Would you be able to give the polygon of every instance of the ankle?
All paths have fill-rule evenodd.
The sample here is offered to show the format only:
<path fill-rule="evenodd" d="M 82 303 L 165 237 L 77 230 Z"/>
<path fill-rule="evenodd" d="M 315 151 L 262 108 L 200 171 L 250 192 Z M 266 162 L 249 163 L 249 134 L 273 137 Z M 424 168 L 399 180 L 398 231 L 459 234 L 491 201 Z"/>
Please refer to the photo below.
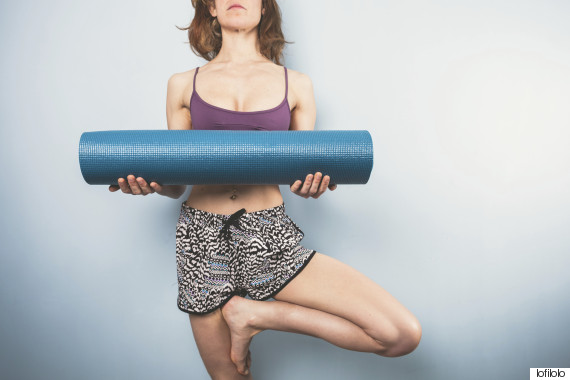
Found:
<path fill-rule="evenodd" d="M 281 307 L 281 302 L 273 301 L 254 301 L 257 303 L 255 308 L 252 308 L 248 321 L 248 326 L 261 331 L 269 329 L 274 329 L 279 323 L 279 319 L 283 317 L 283 313 L 287 311 Z"/>
<path fill-rule="evenodd" d="M 261 320 L 257 314 L 252 312 L 251 312 L 246 320 L 246 326 L 250 328 L 259 329 L 262 324 Z"/>

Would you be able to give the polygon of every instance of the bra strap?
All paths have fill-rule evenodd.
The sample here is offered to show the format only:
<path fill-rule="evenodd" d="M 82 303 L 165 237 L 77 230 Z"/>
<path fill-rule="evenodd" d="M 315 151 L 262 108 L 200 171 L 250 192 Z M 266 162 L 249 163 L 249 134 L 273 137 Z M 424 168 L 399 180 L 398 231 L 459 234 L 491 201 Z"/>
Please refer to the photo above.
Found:
<path fill-rule="evenodd" d="M 195 88 L 196 76 L 198 72 L 199 68 L 200 67 L 196 67 L 195 74 L 193 80 L 193 92 L 195 92 Z"/>
<path fill-rule="evenodd" d="M 287 98 L 288 92 L 288 78 L 287 69 L 284 65 L 285 76 L 286 82 L 286 89 L 285 98 Z"/>

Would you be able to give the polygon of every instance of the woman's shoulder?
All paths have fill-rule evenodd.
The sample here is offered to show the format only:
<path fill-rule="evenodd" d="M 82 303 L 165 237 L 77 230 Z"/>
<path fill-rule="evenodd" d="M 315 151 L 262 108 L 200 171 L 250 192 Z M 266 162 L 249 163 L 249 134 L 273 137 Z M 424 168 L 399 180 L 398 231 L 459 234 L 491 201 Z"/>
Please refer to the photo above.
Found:
<path fill-rule="evenodd" d="M 193 92 L 193 80 L 196 68 L 190 70 L 183 72 L 174 73 L 169 77 L 167 86 L 169 94 L 173 97 L 181 99 L 180 101 L 185 105 L 188 94 Z"/>
<path fill-rule="evenodd" d="M 299 80 L 306 80 L 310 81 L 310 77 L 306 74 L 288 67 L 287 68 L 288 75 L 292 77 L 292 79 Z"/>
<path fill-rule="evenodd" d="M 196 68 L 190 70 L 182 72 L 175 73 L 171 75 L 168 81 L 169 86 L 180 87 L 185 87 L 189 84 L 192 85 L 194 75 L 196 71 Z"/>
<path fill-rule="evenodd" d="M 287 68 L 288 78 L 290 86 L 293 90 L 298 89 L 299 91 L 303 91 L 312 90 L 312 81 L 309 75 L 306 74 L 299 71 Z"/>

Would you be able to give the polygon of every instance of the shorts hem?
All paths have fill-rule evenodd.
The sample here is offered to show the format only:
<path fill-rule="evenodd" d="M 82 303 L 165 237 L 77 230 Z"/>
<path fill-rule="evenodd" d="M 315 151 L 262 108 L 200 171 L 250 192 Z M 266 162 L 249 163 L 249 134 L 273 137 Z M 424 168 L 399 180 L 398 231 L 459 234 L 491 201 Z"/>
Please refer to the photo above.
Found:
<path fill-rule="evenodd" d="M 201 315 L 208 314 L 213 312 L 217 309 L 221 309 L 221 307 L 225 305 L 234 295 L 239 295 L 239 292 L 234 291 L 223 301 L 218 305 L 205 311 L 192 311 L 185 309 L 183 309 L 177 302 L 177 305 L 178 309 L 188 314 L 195 315 Z"/>
<path fill-rule="evenodd" d="M 297 271 L 276 289 L 271 293 L 268 295 L 264 297 L 259 299 L 259 301 L 264 301 L 270 298 L 271 298 L 284 288 L 287 284 L 293 280 L 298 274 L 302 272 L 302 271 L 311 260 L 317 251 L 313 250 L 312 252 L 307 259 L 306 259 L 301 267 L 299 267 Z"/>

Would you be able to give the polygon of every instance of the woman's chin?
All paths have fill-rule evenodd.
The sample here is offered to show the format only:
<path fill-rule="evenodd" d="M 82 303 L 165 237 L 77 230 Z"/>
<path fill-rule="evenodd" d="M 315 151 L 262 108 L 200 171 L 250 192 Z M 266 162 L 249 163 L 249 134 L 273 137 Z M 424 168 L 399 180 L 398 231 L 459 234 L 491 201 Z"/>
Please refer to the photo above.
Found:
<path fill-rule="evenodd" d="M 250 30 L 258 26 L 255 24 L 246 23 L 241 21 L 235 20 L 235 22 L 230 22 L 222 27 L 226 29 L 231 32 L 236 32 L 241 31 L 241 32 Z"/>

